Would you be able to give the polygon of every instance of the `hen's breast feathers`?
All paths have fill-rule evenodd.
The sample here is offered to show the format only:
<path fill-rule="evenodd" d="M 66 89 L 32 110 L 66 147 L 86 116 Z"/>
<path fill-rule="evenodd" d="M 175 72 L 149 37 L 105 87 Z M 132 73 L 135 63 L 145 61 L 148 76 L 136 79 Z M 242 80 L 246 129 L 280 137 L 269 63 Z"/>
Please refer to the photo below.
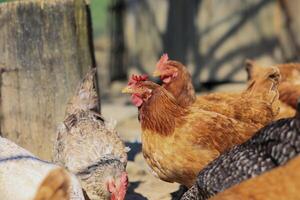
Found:
<path fill-rule="evenodd" d="M 99 113 L 97 113 L 99 104 L 99 100 L 94 81 L 96 69 L 92 69 L 87 74 L 77 89 L 76 93 L 70 100 L 66 109 L 66 117 L 63 123 L 58 128 L 56 141 L 54 149 L 54 160 L 65 166 L 75 173 L 82 170 L 86 167 L 92 165 L 105 157 L 109 157 L 115 159 L 119 159 L 126 167 L 127 159 L 127 150 L 113 127 L 111 127 L 111 123 L 107 123 Z"/>
<path fill-rule="evenodd" d="M 72 172 L 76 172 L 81 170 L 88 166 L 101 160 L 104 156 L 108 156 L 112 158 L 119 159 L 126 167 L 127 159 L 127 150 L 115 130 L 107 129 L 104 122 L 92 113 L 81 113 L 80 115 L 72 116 L 78 118 L 70 121 L 74 123 L 71 127 L 62 125 L 62 128 L 58 131 L 56 150 L 56 159 L 62 161 L 65 166 L 69 168 Z"/>

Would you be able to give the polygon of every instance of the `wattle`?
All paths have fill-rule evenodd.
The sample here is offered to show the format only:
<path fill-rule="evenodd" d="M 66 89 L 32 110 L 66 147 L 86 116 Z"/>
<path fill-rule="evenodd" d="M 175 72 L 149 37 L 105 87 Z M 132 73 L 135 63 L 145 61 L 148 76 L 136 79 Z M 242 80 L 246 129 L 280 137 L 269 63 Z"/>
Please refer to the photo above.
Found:
<path fill-rule="evenodd" d="M 132 94 L 131 99 L 132 103 L 137 107 L 140 107 L 142 105 L 143 101 L 141 97 L 135 94 Z"/>

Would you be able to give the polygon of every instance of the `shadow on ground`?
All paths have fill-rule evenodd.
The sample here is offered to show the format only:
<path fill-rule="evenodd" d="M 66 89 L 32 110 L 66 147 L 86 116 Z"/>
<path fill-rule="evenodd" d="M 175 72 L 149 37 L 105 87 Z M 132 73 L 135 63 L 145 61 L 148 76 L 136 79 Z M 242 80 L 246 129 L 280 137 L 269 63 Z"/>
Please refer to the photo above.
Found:
<path fill-rule="evenodd" d="M 134 161 L 136 155 L 142 151 L 142 144 L 138 142 L 125 142 L 125 145 L 130 148 L 130 151 L 128 153 L 128 160 L 130 161 Z"/>
<path fill-rule="evenodd" d="M 129 186 L 125 200 L 148 200 L 147 198 L 140 194 L 135 192 L 134 190 L 139 187 L 139 185 L 143 182 L 139 181 L 134 181 L 136 182 L 130 182 Z"/>

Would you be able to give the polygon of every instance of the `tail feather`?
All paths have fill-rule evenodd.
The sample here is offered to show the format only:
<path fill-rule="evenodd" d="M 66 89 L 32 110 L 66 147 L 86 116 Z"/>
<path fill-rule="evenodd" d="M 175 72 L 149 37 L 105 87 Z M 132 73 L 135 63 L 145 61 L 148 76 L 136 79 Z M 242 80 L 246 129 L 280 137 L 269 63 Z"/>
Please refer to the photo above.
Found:
<path fill-rule="evenodd" d="M 66 111 L 66 115 L 75 114 L 76 112 L 84 110 L 84 111 L 91 110 L 98 112 L 99 110 L 99 99 L 94 79 L 95 77 L 96 72 L 96 68 L 94 68 L 89 71 L 81 82 L 76 91 L 75 96 L 72 97 L 67 106 Z"/>
<path fill-rule="evenodd" d="M 70 184 L 70 180 L 68 174 L 64 169 L 60 168 L 58 169 L 52 170 L 44 180 L 40 186 L 34 199 L 35 200 L 69 200 L 70 198 L 70 190 L 69 192 Z"/>

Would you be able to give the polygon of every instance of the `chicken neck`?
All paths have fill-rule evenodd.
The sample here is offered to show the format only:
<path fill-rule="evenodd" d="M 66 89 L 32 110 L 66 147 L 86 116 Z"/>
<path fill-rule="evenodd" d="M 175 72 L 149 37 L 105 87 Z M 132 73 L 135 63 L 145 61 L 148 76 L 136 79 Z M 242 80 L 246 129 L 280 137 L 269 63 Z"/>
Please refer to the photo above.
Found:
<path fill-rule="evenodd" d="M 154 89 L 152 95 L 149 100 L 143 103 L 139 110 L 139 116 L 141 123 L 142 129 L 144 130 L 146 129 L 151 130 L 161 135 L 167 136 L 172 134 L 175 128 L 177 121 L 184 121 L 183 118 L 187 113 L 188 111 L 184 108 L 177 104 L 173 96 L 169 93 L 164 89 L 164 88 L 161 87 Z"/>

